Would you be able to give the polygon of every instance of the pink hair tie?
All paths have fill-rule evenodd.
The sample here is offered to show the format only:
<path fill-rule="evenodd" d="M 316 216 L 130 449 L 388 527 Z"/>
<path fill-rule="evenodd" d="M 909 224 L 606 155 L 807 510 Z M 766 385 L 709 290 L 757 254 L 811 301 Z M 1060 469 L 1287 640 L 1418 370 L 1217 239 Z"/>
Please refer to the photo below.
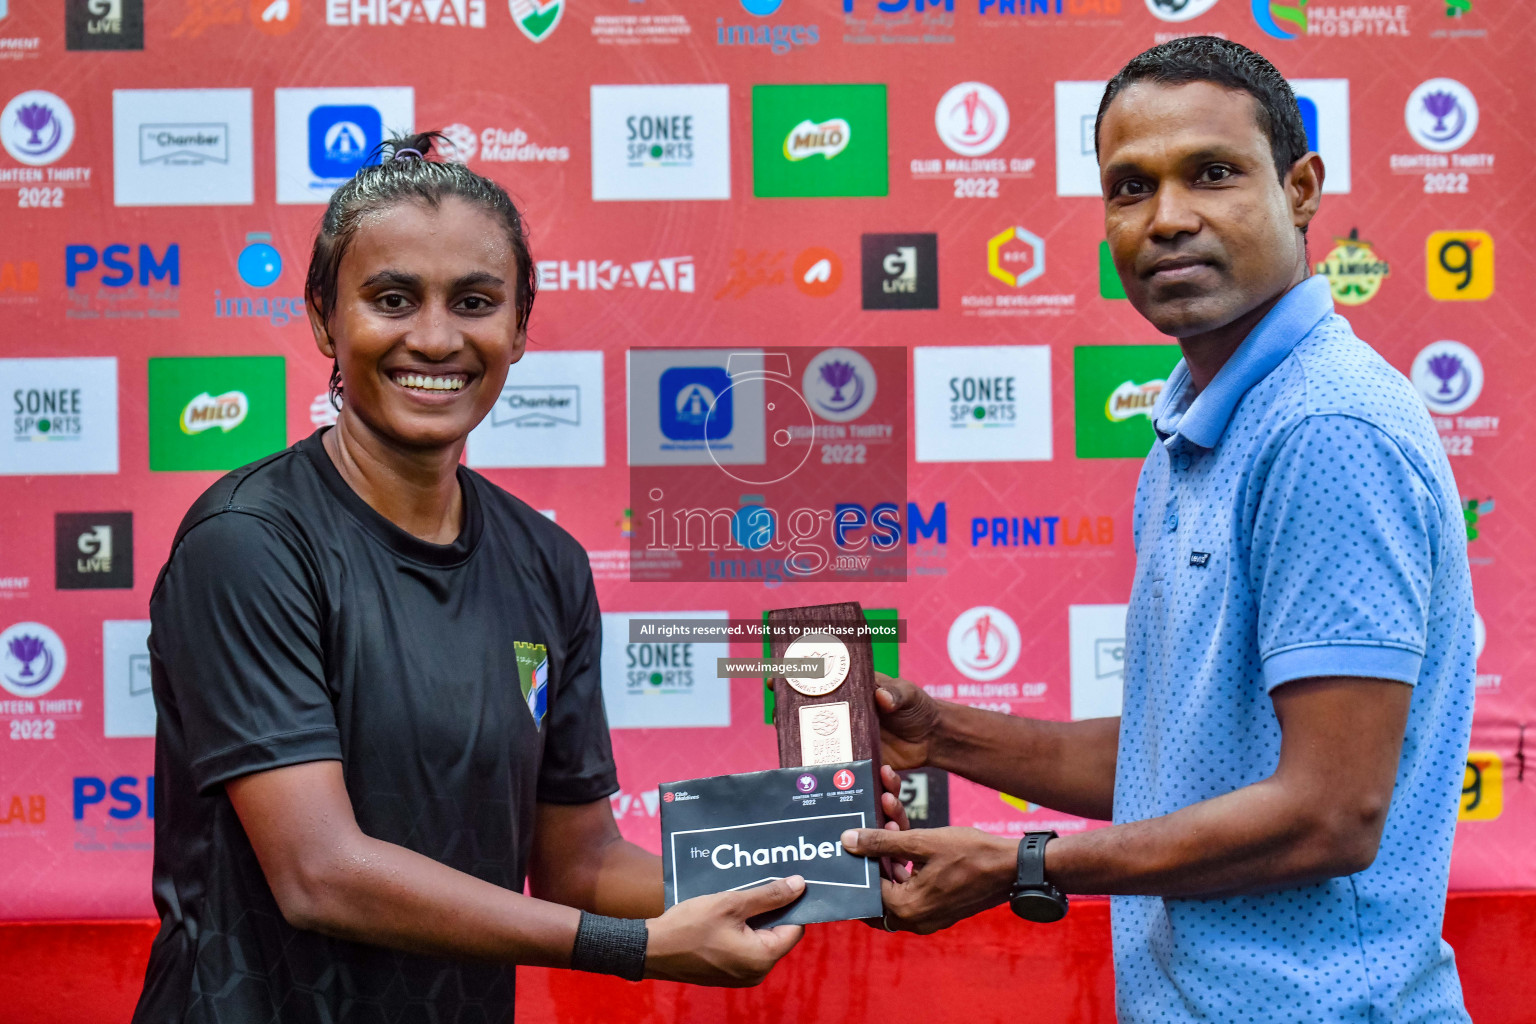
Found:
<path fill-rule="evenodd" d="M 419 150 L 407 147 L 395 150 L 392 156 L 392 160 L 400 160 L 406 157 L 407 154 L 421 160 L 425 160 L 425 156 Z"/>

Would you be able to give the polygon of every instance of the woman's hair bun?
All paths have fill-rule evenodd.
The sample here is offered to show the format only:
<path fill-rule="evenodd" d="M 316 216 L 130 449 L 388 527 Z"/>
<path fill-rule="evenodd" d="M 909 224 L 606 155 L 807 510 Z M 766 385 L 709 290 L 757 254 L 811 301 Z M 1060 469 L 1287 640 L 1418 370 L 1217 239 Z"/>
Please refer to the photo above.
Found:
<path fill-rule="evenodd" d="M 436 140 L 443 137 L 440 132 L 427 132 L 403 136 L 399 136 L 383 141 L 382 146 L 386 160 L 409 159 L 413 157 L 425 160 L 431 154 Z"/>

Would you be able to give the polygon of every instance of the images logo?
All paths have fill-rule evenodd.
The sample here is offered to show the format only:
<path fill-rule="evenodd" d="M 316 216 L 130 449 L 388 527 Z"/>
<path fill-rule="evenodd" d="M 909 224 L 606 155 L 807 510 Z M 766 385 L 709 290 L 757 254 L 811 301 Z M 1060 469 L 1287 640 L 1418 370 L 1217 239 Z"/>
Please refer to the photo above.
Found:
<path fill-rule="evenodd" d="M 1115 346 L 1079 346 L 1074 349 L 1074 398 L 1076 437 L 1076 455 L 1080 458 L 1144 458 L 1155 440 L 1150 414 L 1165 385 L 1166 379 L 1181 357 L 1178 345 Z"/>
<path fill-rule="evenodd" d="M 1456 341 L 1442 340 L 1429 345 L 1419 352 L 1412 365 L 1409 376 L 1433 414 L 1448 415 L 1461 413 L 1471 406 L 1480 395 L 1484 379 L 1483 369 L 1477 355 L 1467 346 Z"/>
<path fill-rule="evenodd" d="M 800 46 L 814 46 L 820 42 L 819 25 L 747 24 L 727 25 L 723 17 L 717 18 L 716 43 L 723 46 L 767 46 L 774 55 L 783 55 Z M 759 18 L 769 17 L 778 11 L 783 0 L 741 0 L 742 7 L 750 14 Z"/>
<path fill-rule="evenodd" d="M 1435 152 L 1450 152 L 1461 148 L 1473 137 L 1478 126 L 1479 112 L 1476 100 L 1470 90 L 1456 80 L 1445 78 L 1435 78 L 1422 83 L 1409 95 L 1404 115 L 1408 132 L 1422 148 Z"/>
<path fill-rule="evenodd" d="M 862 416 L 874 401 L 877 389 L 875 373 L 868 359 L 855 350 L 847 348 L 832 348 L 819 353 L 808 362 L 802 378 L 802 392 L 818 417 L 834 422 L 849 422 Z"/>
<path fill-rule="evenodd" d="M 266 232 L 251 232 L 246 235 L 247 244 L 237 257 L 237 270 L 243 282 L 252 287 L 263 288 L 272 285 L 281 274 L 283 264 L 280 253 L 271 244 L 271 234 Z"/>
<path fill-rule="evenodd" d="M 1292 3 L 1287 3 L 1282 0 L 1251 0 L 1251 8 L 1254 19 L 1262 30 L 1273 37 L 1288 40 L 1307 33 L 1306 0 L 1296 0 Z"/>
<path fill-rule="evenodd" d="M 861 236 L 862 276 L 863 309 L 938 309 L 938 280 L 937 235 L 930 234 L 866 234 Z"/>
<path fill-rule="evenodd" d="M 940 138 L 950 150 L 963 156 L 980 156 L 992 152 L 1005 140 L 1009 126 L 1009 112 L 1005 101 L 992 87 L 979 82 L 964 82 L 949 89 L 940 100 L 935 112 L 935 126 Z"/>
<path fill-rule="evenodd" d="M 888 161 L 886 91 L 885 85 L 757 85 L 752 90 L 754 195 L 759 197 L 880 196 L 888 194 Z"/>
<path fill-rule="evenodd" d="M 106 512 L 102 513 L 55 513 L 56 589 L 131 589 L 133 585 L 133 532 L 131 512 Z"/>
<path fill-rule="evenodd" d="M 1042 239 L 1020 226 L 1013 226 L 989 239 L 987 250 L 988 273 L 1012 287 L 1021 287 L 1039 278 L 1045 272 L 1045 244 Z"/>
<path fill-rule="evenodd" d="M 149 455 L 151 471 L 167 471 L 236 468 L 280 449 L 286 445 L 286 404 L 283 357 L 273 356 L 250 357 L 192 357 L 150 358 L 148 366 L 149 402 Z"/>
<path fill-rule="evenodd" d="M 75 133 L 75 122 L 69 106 L 52 92 L 33 90 L 14 96 L 0 113 L 0 142 L 11 157 L 20 163 L 31 166 L 42 166 L 54 163 L 65 155 L 72 144 Z"/>
<path fill-rule="evenodd" d="M 303 296 L 224 296 L 221 290 L 216 288 L 214 313 L 217 318 L 265 318 L 274 326 L 280 327 L 303 317 L 305 306 Z M 282 274 L 283 263 L 280 253 L 271 243 L 271 234 L 267 232 L 249 232 L 246 236 L 247 243 L 236 259 L 236 269 L 242 281 L 251 288 L 264 289 L 275 283 Z"/>
<path fill-rule="evenodd" d="M 548 0 L 542 3 L 538 0 L 508 0 L 511 16 L 515 24 L 525 37 L 536 43 L 542 42 L 553 32 L 562 19 L 565 7 L 565 0 Z"/>
<path fill-rule="evenodd" d="M 52 691 L 63 678 L 67 662 L 65 647 L 59 637 L 47 626 L 33 622 L 23 622 L 12 625 L 0 633 L 0 686 L 17 697 L 37 697 Z"/>
<path fill-rule="evenodd" d="M 1489 233 L 1481 231 L 1437 231 L 1428 236 L 1426 246 L 1427 291 L 1432 298 L 1443 301 L 1480 301 L 1490 298 L 1494 289 L 1494 241 Z"/>
<path fill-rule="evenodd" d="M 947 641 L 948 653 L 955 668 L 968 678 L 983 682 L 995 680 L 1007 674 L 1015 665 L 1020 655 L 1021 635 L 1015 622 L 1002 610 L 988 606 L 978 606 L 961 613 L 954 621 L 949 631 Z"/>
<path fill-rule="evenodd" d="M 1346 305 L 1360 305 L 1374 297 L 1389 274 L 1389 264 L 1378 257 L 1370 242 L 1359 239 L 1358 229 L 1352 228 L 1348 237 L 1335 239 L 1335 247 L 1324 260 L 1316 264 L 1316 271 L 1327 278 L 1335 300 Z"/>

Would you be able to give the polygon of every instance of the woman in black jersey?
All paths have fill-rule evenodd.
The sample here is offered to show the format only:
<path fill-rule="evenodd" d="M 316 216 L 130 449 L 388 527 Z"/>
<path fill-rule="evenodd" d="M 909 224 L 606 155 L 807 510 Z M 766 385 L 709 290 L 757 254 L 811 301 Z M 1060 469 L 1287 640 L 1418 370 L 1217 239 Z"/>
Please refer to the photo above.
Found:
<path fill-rule="evenodd" d="M 722 985 L 754 985 L 800 939 L 800 927 L 751 930 L 745 919 L 794 900 L 804 886 L 799 876 L 749 891 L 694 899 L 663 913 L 661 861 L 620 838 L 607 797 L 618 788 L 601 700 L 599 611 L 586 554 L 564 530 L 459 463 L 468 433 L 491 408 L 522 351 L 536 284 L 521 217 L 501 187 L 460 165 L 429 160 L 433 136 L 403 138 L 332 196 L 315 247 L 305 296 L 319 349 L 335 361 L 332 389 L 343 398 L 337 425 L 221 479 L 188 511 L 151 598 L 151 669 L 158 712 L 154 897 L 161 917 L 135 1022 L 511 1021 L 517 963 Z"/>

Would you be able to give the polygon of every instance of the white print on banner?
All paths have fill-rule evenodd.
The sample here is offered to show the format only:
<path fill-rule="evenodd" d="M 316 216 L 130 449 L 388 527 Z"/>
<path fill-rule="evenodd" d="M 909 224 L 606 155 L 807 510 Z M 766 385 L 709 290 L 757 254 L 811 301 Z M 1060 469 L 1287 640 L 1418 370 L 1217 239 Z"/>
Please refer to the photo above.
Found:
<path fill-rule="evenodd" d="M 40 55 L 41 45 L 41 36 L 34 36 L 0 34 L 0 61 L 33 59 Z M 7 21 L 9 0 L 0 0 L 0 23 Z"/>
<path fill-rule="evenodd" d="M 940 99 L 935 110 L 935 126 L 938 137 L 954 156 L 915 158 L 909 162 L 913 180 L 941 180 L 953 182 L 954 198 L 997 198 L 1003 180 L 1032 178 L 1036 165 L 1035 157 L 991 155 L 1005 141 L 1009 128 L 1009 110 L 1002 96 L 989 85 L 979 82 L 963 82 L 949 89 Z"/>
<path fill-rule="evenodd" d="M 410 26 L 430 25 L 485 28 L 485 0 L 325 0 L 326 24 L 334 26 Z"/>
<path fill-rule="evenodd" d="M 1500 416 L 1488 414 L 1465 415 L 1482 394 L 1484 373 L 1480 359 L 1471 348 L 1457 341 L 1441 340 L 1423 348 L 1415 358 L 1409 372 L 1410 379 L 1425 401 L 1447 454 L 1453 456 L 1473 455 L 1476 439 L 1497 437 Z"/>
<path fill-rule="evenodd" d="M 1069 642 L 1072 720 L 1119 716 L 1121 712 L 1125 664 L 1127 604 L 1109 605 L 1069 605 Z"/>
<path fill-rule="evenodd" d="M 667 292 L 693 293 L 695 286 L 695 267 L 692 255 L 627 262 L 617 262 L 609 259 L 541 260 L 535 264 L 539 291 L 611 291 L 617 289 L 636 289 Z"/>
<path fill-rule="evenodd" d="M 564 351 L 560 352 L 528 352 L 510 370 L 501 394 L 489 413 L 470 433 L 467 446 L 467 464 L 472 467 L 599 467 L 605 464 L 605 407 L 603 391 L 604 354 L 600 351 Z"/>
<path fill-rule="evenodd" d="M 118 206 L 167 206 L 252 205 L 254 198 L 252 91 L 248 89 L 180 89 L 172 90 L 113 90 L 114 203 Z"/>
<path fill-rule="evenodd" d="M 103 648 L 103 694 L 104 736 L 108 738 L 125 737 L 154 737 L 156 729 L 156 712 L 151 685 L 150 657 L 147 646 L 151 625 L 149 620 L 104 620 L 102 624 Z"/>
<path fill-rule="evenodd" d="M 1487 640 L 1487 628 L 1483 617 L 1474 608 L 1474 655 L 1478 670 L 1475 675 L 1475 687 L 1477 691 L 1488 691 L 1496 693 L 1500 690 L 1502 682 L 1502 674 L 1484 672 L 1481 660 Z"/>
<path fill-rule="evenodd" d="M 58 636 L 49 626 L 34 622 L 23 622 L 11 625 L 0 633 L 0 685 L 10 694 L 23 698 L 39 698 L 51 692 L 63 678 L 67 663 L 66 649 Z"/>
<path fill-rule="evenodd" d="M 11 97 L 0 112 L 0 143 L 8 156 L 20 166 L 0 166 L 0 187 L 18 188 L 18 207 L 22 209 L 57 209 L 65 206 L 65 189 L 89 187 L 93 168 L 86 166 L 54 166 L 70 151 L 76 130 L 73 111 L 61 97 L 43 90 L 30 90 Z"/>
<path fill-rule="evenodd" d="M 685 16 L 679 14 L 603 15 L 593 16 L 590 31 L 592 37 L 598 44 L 623 46 L 646 45 L 677 45 L 691 36 L 691 25 Z"/>
<path fill-rule="evenodd" d="M 956 18 L 954 0 L 841 0 L 845 28 L 841 41 L 846 45 L 952 45 L 956 40 L 953 31 Z"/>
<path fill-rule="evenodd" d="M 511 129 L 488 127 L 478 131 L 467 124 L 453 123 L 441 129 L 447 142 L 439 142 L 442 157 L 446 160 L 463 164 L 475 161 L 482 163 L 516 163 L 520 164 L 565 163 L 570 159 L 570 149 L 566 146 L 545 146 L 532 139 L 527 131 L 519 127 Z"/>
<path fill-rule="evenodd" d="M 4 394 L 10 419 L 9 442 L 0 445 L 0 475 L 42 475 L 115 474 L 119 471 L 117 359 L 112 357 L 0 359 L 0 396 Z"/>
<path fill-rule="evenodd" d="M 1477 131 L 1480 115 L 1477 101 L 1471 90 L 1455 79 L 1436 78 L 1423 82 L 1410 93 L 1404 109 L 1404 123 L 1408 134 L 1424 152 L 1409 154 L 1392 154 L 1389 159 L 1393 174 L 1422 175 L 1424 194 L 1468 194 L 1471 175 L 1493 173 L 1495 165 L 1495 154 L 1461 152 Z"/>
<path fill-rule="evenodd" d="M 1004 228 L 987 240 L 985 252 L 986 268 L 994 287 L 986 293 L 961 295 L 962 315 L 987 317 L 1004 316 L 1060 316 L 1076 313 L 1076 294 L 1025 292 L 1026 288 L 1042 277 L 1047 270 L 1045 241 L 1021 224 Z"/>
<path fill-rule="evenodd" d="M 603 614 L 602 682 L 604 703 L 610 728 L 726 727 L 730 725 L 730 680 L 718 678 L 717 660 L 729 657 L 729 642 L 629 642 L 630 618 L 723 620 L 729 618 L 727 611 L 710 611 L 664 611 Z"/>
<path fill-rule="evenodd" d="M 913 349 L 915 457 L 917 462 L 989 462 L 1050 460 L 1053 454 L 1049 346 L 920 346 Z"/>

